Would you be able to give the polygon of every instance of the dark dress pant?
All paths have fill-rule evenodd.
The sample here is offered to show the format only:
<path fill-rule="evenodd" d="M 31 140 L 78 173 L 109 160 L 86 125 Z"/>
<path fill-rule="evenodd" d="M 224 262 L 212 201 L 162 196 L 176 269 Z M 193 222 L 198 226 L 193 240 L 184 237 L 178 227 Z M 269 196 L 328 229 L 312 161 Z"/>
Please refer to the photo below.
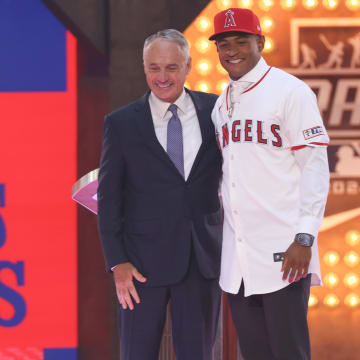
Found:
<path fill-rule="evenodd" d="M 307 318 L 308 302 L 310 290 L 311 274 L 307 277 L 291 284 L 280 290 L 266 294 L 244 297 L 244 284 L 242 284 L 238 294 L 227 294 L 234 324 L 238 334 L 240 349 L 245 360 L 310 360 L 310 344 Z"/>
<path fill-rule="evenodd" d="M 200 273 L 193 250 L 188 271 L 180 283 L 168 286 L 146 287 L 136 281 L 135 285 L 140 298 L 140 304 L 134 304 L 135 310 L 123 310 L 119 304 L 119 327 L 121 360 L 158 360 L 161 340 L 166 318 L 167 304 L 170 303 L 173 343 L 177 360 L 212 360 L 212 350 L 215 339 L 218 321 L 221 299 L 221 291 L 218 284 L 218 279 L 205 279 Z"/>

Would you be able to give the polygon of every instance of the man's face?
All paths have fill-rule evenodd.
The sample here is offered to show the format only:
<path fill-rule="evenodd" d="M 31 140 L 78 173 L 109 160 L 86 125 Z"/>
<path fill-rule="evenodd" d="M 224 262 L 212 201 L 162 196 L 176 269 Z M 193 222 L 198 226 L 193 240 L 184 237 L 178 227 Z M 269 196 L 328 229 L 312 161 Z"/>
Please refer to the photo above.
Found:
<path fill-rule="evenodd" d="M 238 33 L 230 33 L 232 34 L 220 36 L 216 41 L 216 44 L 220 62 L 226 71 L 228 72 L 231 79 L 237 80 L 251 70 L 257 63 L 261 57 L 261 53 L 264 47 L 264 37 L 250 34 Z"/>
<path fill-rule="evenodd" d="M 145 48 L 144 55 L 144 70 L 149 88 L 160 99 L 166 102 L 173 103 L 181 94 L 183 90 L 186 77 L 191 68 L 191 58 L 186 59 L 186 56 L 177 43 L 172 42 L 162 39 L 155 39 L 149 46 Z"/>

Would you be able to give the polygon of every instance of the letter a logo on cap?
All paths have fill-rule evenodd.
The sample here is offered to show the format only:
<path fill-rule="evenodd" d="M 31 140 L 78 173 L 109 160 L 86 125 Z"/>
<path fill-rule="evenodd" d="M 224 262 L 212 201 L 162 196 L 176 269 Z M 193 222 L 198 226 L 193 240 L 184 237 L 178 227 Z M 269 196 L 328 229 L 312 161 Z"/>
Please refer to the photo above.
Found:
<path fill-rule="evenodd" d="M 235 13 L 231 10 L 228 10 L 225 14 L 226 18 L 225 19 L 224 28 L 230 27 L 232 26 L 236 26 L 236 24 L 233 16 L 234 14 Z"/>

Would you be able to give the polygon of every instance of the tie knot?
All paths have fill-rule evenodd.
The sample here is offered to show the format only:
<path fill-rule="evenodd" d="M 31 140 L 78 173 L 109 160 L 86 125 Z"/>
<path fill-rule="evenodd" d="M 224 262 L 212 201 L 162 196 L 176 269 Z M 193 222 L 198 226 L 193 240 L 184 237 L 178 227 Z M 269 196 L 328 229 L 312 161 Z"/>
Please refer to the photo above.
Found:
<path fill-rule="evenodd" d="M 168 109 L 174 116 L 177 116 L 177 105 L 173 104 L 171 104 Z"/>
<path fill-rule="evenodd" d="M 235 103 L 240 101 L 240 97 L 243 92 L 253 83 L 245 81 L 238 81 L 240 80 L 237 81 L 232 83 L 231 86 L 231 102 Z"/>
<path fill-rule="evenodd" d="M 239 81 L 233 82 L 233 84 L 232 85 L 234 90 L 243 91 L 247 89 L 251 84 L 251 82 L 238 80 Z"/>

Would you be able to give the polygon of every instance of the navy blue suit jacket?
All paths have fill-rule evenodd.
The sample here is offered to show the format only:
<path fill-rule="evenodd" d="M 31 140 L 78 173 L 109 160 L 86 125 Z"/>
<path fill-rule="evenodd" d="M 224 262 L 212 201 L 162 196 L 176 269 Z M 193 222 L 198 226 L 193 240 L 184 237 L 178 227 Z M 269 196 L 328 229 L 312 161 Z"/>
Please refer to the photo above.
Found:
<path fill-rule="evenodd" d="M 103 146 L 99 176 L 98 199 L 98 211 L 99 229 L 107 270 L 119 263 L 130 262 L 147 278 L 146 286 L 160 286 L 173 284 L 181 280 L 187 271 L 190 258 L 192 243 L 200 270 L 205 278 L 215 278 L 219 276 L 222 229 L 222 218 L 218 194 L 218 186 L 221 173 L 221 155 L 216 143 L 215 132 L 211 119 L 211 112 L 216 100 L 216 95 L 188 91 L 195 106 L 201 130 L 202 142 L 187 180 L 182 177 L 157 139 L 154 128 L 148 99 L 150 91 L 138 100 L 109 114 L 105 119 Z"/>

